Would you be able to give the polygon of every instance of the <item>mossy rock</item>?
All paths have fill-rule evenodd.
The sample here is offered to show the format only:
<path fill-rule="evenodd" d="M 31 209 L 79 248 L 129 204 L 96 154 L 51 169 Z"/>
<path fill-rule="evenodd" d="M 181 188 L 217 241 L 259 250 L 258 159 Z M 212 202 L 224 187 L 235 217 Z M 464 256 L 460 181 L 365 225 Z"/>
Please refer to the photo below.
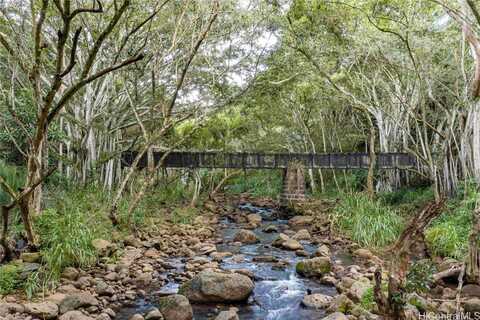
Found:
<path fill-rule="evenodd" d="M 302 276 L 311 277 L 320 277 L 328 273 L 332 270 L 332 266 L 330 258 L 326 257 L 315 257 L 317 258 L 307 259 L 303 260 L 297 263 L 296 268 L 296 272 Z"/>

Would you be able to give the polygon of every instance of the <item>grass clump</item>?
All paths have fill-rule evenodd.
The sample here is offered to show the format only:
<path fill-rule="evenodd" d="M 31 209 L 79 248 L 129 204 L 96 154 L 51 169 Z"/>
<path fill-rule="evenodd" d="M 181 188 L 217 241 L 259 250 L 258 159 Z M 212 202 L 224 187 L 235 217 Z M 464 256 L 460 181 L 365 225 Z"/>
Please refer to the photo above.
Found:
<path fill-rule="evenodd" d="M 384 204 L 379 200 L 370 199 L 367 195 L 360 193 L 355 193 L 351 194 L 345 194 L 342 198 L 339 205 L 336 206 L 333 213 L 334 224 L 340 231 L 345 233 L 353 240 L 366 247 L 382 247 L 391 243 L 398 237 L 404 225 L 403 219 L 395 210 Z"/>
<path fill-rule="evenodd" d="M 472 214 L 474 210 L 478 196 L 475 185 L 468 185 L 461 193 L 460 192 L 458 197 L 450 200 L 447 204 L 447 208 L 443 214 L 439 216 L 425 232 L 425 236 L 428 248 L 435 255 L 445 257 L 451 257 L 457 259 L 463 259 L 468 249 L 468 239 L 472 226 Z"/>
<path fill-rule="evenodd" d="M 45 210 L 35 219 L 34 224 L 40 240 L 40 250 L 44 264 L 40 270 L 28 278 L 26 289 L 27 293 L 33 294 L 37 289 L 50 287 L 57 282 L 64 268 L 69 267 L 88 267 L 97 262 L 97 253 L 92 244 L 92 239 L 99 238 L 110 239 L 112 228 L 105 211 L 108 203 L 106 194 L 94 188 L 79 189 L 73 190 L 67 190 L 60 192 L 54 198 L 50 199 L 50 208 Z"/>
<path fill-rule="evenodd" d="M 40 235 L 41 241 L 41 253 L 48 269 L 48 278 L 51 280 L 57 280 L 65 267 L 73 266 L 80 267 L 86 267 L 91 265 L 96 262 L 97 255 L 95 250 L 91 243 L 95 236 L 94 230 L 91 229 L 86 214 L 81 211 L 77 208 L 73 208 L 63 212 L 52 209 L 45 210 L 36 221 L 36 225 Z"/>
<path fill-rule="evenodd" d="M 21 287 L 21 278 L 20 280 L 21 269 L 17 265 L 13 264 L 8 264 L 6 265 L 0 266 L 0 295 L 8 294 L 17 289 Z"/>

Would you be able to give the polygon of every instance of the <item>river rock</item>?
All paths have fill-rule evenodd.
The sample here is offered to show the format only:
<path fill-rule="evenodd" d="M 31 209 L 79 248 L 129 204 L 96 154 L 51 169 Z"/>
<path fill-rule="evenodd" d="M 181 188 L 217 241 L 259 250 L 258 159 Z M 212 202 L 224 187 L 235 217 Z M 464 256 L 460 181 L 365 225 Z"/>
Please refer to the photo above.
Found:
<path fill-rule="evenodd" d="M 72 281 L 76 281 L 78 279 L 79 275 L 79 271 L 75 268 L 71 267 L 68 267 L 64 269 L 61 275 L 62 278 L 67 279 Z"/>
<path fill-rule="evenodd" d="M 252 214 L 254 213 L 247 215 L 247 219 L 248 223 L 249 223 L 256 226 L 260 225 L 262 221 L 262 217 L 258 214 Z"/>
<path fill-rule="evenodd" d="M 438 308 L 438 311 L 444 314 L 455 314 L 456 310 L 456 303 L 453 301 L 443 301 Z"/>
<path fill-rule="evenodd" d="M 336 287 L 339 292 L 347 292 L 351 287 L 355 281 L 356 280 L 352 278 L 347 276 L 344 276 L 337 282 Z"/>
<path fill-rule="evenodd" d="M 288 239 L 288 240 L 282 243 L 282 247 L 288 250 L 292 250 L 293 251 L 303 249 L 303 246 L 296 240 L 292 239 Z"/>
<path fill-rule="evenodd" d="M 23 305 L 15 303 L 0 303 L 0 317 L 5 317 L 10 314 L 21 313 L 23 313 L 25 309 Z"/>
<path fill-rule="evenodd" d="M 462 287 L 462 296 L 475 297 L 480 297 L 480 285 L 470 284 L 468 284 Z"/>
<path fill-rule="evenodd" d="M 60 313 L 63 314 L 69 311 L 77 309 L 81 307 L 85 307 L 98 306 L 99 304 L 98 300 L 91 294 L 86 292 L 79 292 L 81 293 L 76 293 L 68 295 L 61 301 L 59 306 L 60 308 Z"/>
<path fill-rule="evenodd" d="M 217 320 L 239 320 L 238 314 L 238 309 L 234 307 L 233 307 L 229 309 L 230 310 L 220 312 L 218 316 L 214 319 Z"/>
<path fill-rule="evenodd" d="M 242 229 L 238 231 L 235 236 L 234 239 L 235 242 L 240 242 L 246 244 L 251 244 L 256 243 L 259 241 L 257 237 L 253 232 L 249 230 Z"/>
<path fill-rule="evenodd" d="M 282 233 L 280 233 L 276 239 L 272 242 L 272 245 L 276 247 L 281 247 L 283 244 L 284 243 L 290 239 L 286 234 Z"/>
<path fill-rule="evenodd" d="M 373 253 L 369 250 L 367 249 L 363 249 L 362 248 L 355 250 L 353 253 L 353 255 L 363 259 L 369 260 L 373 258 L 374 257 Z"/>
<path fill-rule="evenodd" d="M 269 263 L 274 263 L 280 261 L 275 256 L 269 255 L 262 255 L 258 256 L 254 256 L 252 260 L 254 261 L 252 262 Z"/>
<path fill-rule="evenodd" d="M 197 302 L 236 302 L 246 300 L 254 289 L 254 284 L 250 278 L 244 275 L 236 273 L 223 273 L 206 270 L 201 272 L 191 280 L 181 286 L 179 293 L 185 295 L 190 301 Z"/>
<path fill-rule="evenodd" d="M 296 234 L 292 236 L 292 239 L 299 240 L 297 241 L 306 240 L 311 240 L 311 237 L 309 231 L 305 229 L 300 229 Z"/>
<path fill-rule="evenodd" d="M 322 309 L 330 305 L 331 301 L 332 301 L 332 297 L 324 294 L 317 293 L 304 296 L 302 303 L 305 306 L 309 308 L 320 309 Z"/>
<path fill-rule="evenodd" d="M 360 279 L 354 282 L 351 286 L 348 292 L 348 295 L 355 301 L 359 302 L 362 298 L 365 293 L 373 286 L 368 278 L 360 278 Z"/>
<path fill-rule="evenodd" d="M 266 226 L 263 230 L 263 232 L 268 233 L 274 233 L 278 232 L 278 227 L 274 225 L 270 225 Z"/>
<path fill-rule="evenodd" d="M 146 314 L 145 319 L 146 320 L 164 320 L 164 318 L 161 312 L 156 308 L 154 308 Z"/>
<path fill-rule="evenodd" d="M 30 263 L 36 263 L 40 261 L 41 259 L 41 254 L 38 252 L 25 252 L 20 255 L 20 259 L 25 262 Z"/>
<path fill-rule="evenodd" d="M 129 319 L 130 320 L 144 320 L 144 317 L 140 314 L 136 314 L 132 315 Z"/>
<path fill-rule="evenodd" d="M 100 256 L 109 256 L 113 251 L 114 246 L 113 245 L 112 243 L 106 240 L 102 239 L 95 239 L 93 240 L 92 241 L 92 245 Z"/>
<path fill-rule="evenodd" d="M 70 311 L 66 313 L 59 317 L 59 320 L 95 320 L 95 319 L 91 317 L 86 315 L 79 311 Z"/>
<path fill-rule="evenodd" d="M 313 221 L 313 217 L 309 216 L 295 216 L 289 220 L 288 223 L 291 227 L 307 226 L 311 225 Z"/>
<path fill-rule="evenodd" d="M 329 247 L 326 245 L 321 245 L 321 246 L 317 248 L 314 254 L 315 256 L 320 257 L 329 257 L 331 253 Z"/>
<path fill-rule="evenodd" d="M 159 300 L 159 310 L 163 316 L 165 320 L 189 320 L 193 319 L 193 311 L 188 299 L 183 295 L 179 294 L 169 295 L 170 296 L 161 297 Z"/>
<path fill-rule="evenodd" d="M 25 309 L 25 312 L 31 315 L 44 319 L 52 319 L 56 318 L 59 312 L 59 309 L 57 305 L 53 303 L 49 302 L 43 302 L 39 303 L 28 303 L 24 305 Z"/>
<path fill-rule="evenodd" d="M 331 271 L 332 266 L 330 258 L 326 257 L 315 257 L 317 258 L 307 259 L 303 260 L 297 263 L 296 268 L 297 273 L 304 276 L 311 277 L 317 276 L 319 277 Z"/>
<path fill-rule="evenodd" d="M 324 320 L 348 320 L 348 318 L 344 313 L 340 312 L 335 312 L 321 319 Z"/>
<path fill-rule="evenodd" d="M 330 313 L 335 312 L 341 312 L 346 313 L 348 312 L 353 308 L 354 304 L 345 294 L 341 294 L 334 296 L 329 305 L 326 311 Z"/>
<path fill-rule="evenodd" d="M 210 256 L 214 261 L 221 262 L 224 258 L 234 255 L 230 252 L 214 252 L 210 254 Z"/>
<path fill-rule="evenodd" d="M 115 294 L 115 291 L 113 287 L 109 286 L 106 282 L 102 281 L 98 281 L 95 287 L 95 291 L 98 295 L 103 296 L 111 296 Z M 137 280 L 138 282 L 138 278 L 137 276 Z"/>
<path fill-rule="evenodd" d="M 457 267 L 461 264 L 460 262 L 452 258 L 445 258 L 438 266 L 438 272 L 446 271 L 447 270 Z"/>
<path fill-rule="evenodd" d="M 480 312 L 480 298 L 475 297 L 475 298 L 468 299 L 464 304 L 464 308 L 465 312 L 476 313 L 476 312 Z"/>

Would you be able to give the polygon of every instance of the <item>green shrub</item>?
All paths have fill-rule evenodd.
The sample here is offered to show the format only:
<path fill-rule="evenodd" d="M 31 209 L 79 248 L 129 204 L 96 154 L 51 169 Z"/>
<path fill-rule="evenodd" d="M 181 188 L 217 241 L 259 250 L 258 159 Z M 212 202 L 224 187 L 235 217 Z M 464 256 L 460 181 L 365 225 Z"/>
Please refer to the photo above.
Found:
<path fill-rule="evenodd" d="M 472 213 L 475 207 L 477 196 L 475 189 L 469 188 L 462 197 L 450 200 L 447 205 L 447 210 L 435 220 L 430 227 L 426 230 L 425 235 L 428 247 L 433 254 L 444 257 L 450 257 L 458 259 L 462 259 L 466 254 L 468 247 L 468 239 L 472 224 Z"/>
<path fill-rule="evenodd" d="M 376 305 L 374 294 L 373 287 L 369 287 L 362 296 L 360 300 L 360 306 L 366 310 L 370 311 L 374 309 Z"/>
<path fill-rule="evenodd" d="M 418 210 L 418 209 L 423 207 L 426 203 L 434 198 L 433 191 L 431 187 L 423 187 L 421 188 L 404 188 L 391 192 L 378 193 L 378 196 L 385 204 L 390 206 L 394 206 L 401 212 L 405 213 L 405 215 L 410 215 Z"/>
<path fill-rule="evenodd" d="M 436 271 L 434 264 L 429 260 L 419 260 L 411 265 L 408 272 L 406 282 L 406 288 L 407 292 L 426 292 L 431 289 L 433 282 L 433 275 Z"/>
<path fill-rule="evenodd" d="M 381 201 L 370 199 L 367 195 L 358 193 L 352 194 L 345 194 L 342 198 L 339 204 L 335 208 L 333 214 L 334 224 L 340 231 L 344 232 L 353 240 L 364 246 L 371 247 L 382 247 L 391 243 L 399 236 L 404 224 L 402 217 L 393 209 L 384 205 Z"/>
<path fill-rule="evenodd" d="M 8 294 L 17 289 L 21 286 L 20 275 L 20 271 L 19 267 L 13 264 L 8 264 L 0 267 L 0 295 Z"/>

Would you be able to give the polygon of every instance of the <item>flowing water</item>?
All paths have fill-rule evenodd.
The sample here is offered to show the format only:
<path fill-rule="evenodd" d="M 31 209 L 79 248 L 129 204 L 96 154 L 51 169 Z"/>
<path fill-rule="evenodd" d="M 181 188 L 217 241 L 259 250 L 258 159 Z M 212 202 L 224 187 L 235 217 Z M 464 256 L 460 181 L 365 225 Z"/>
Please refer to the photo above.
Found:
<path fill-rule="evenodd" d="M 271 245 L 274 239 L 279 235 L 275 232 L 267 233 L 262 231 L 266 225 L 275 225 L 280 231 L 287 226 L 287 220 L 275 219 L 278 215 L 272 209 L 257 207 L 250 204 L 245 204 L 238 207 L 242 210 L 260 214 L 263 219 L 262 224 L 253 231 L 261 242 L 255 244 L 238 246 L 232 244 L 232 240 L 241 226 L 227 219 L 221 221 L 221 229 L 223 233 L 223 243 L 216 246 L 219 252 L 228 251 L 237 256 L 242 254 L 245 258 L 240 262 L 236 259 L 231 257 L 224 259 L 220 266 L 224 269 L 247 269 L 253 272 L 255 276 L 255 289 L 248 301 L 242 304 L 227 305 L 211 304 L 192 304 L 195 320 L 214 319 L 217 313 L 235 305 L 239 310 L 239 316 L 241 320 L 260 319 L 273 320 L 322 319 L 325 315 L 323 310 L 308 309 L 301 306 L 301 301 L 306 293 L 321 293 L 334 296 L 336 292 L 335 287 L 321 284 L 313 280 L 298 276 L 295 271 L 295 263 L 304 258 L 297 257 L 293 251 L 282 250 Z M 139 299 L 134 306 L 120 310 L 117 319 L 125 320 L 134 313 L 144 313 L 154 305 L 145 299 Z M 152 301 L 157 300 L 153 297 L 177 292 L 179 285 L 173 281 L 150 294 Z M 257 256 L 272 256 L 282 263 L 268 262 L 260 262 L 254 261 Z M 313 253 L 316 247 L 306 242 L 301 241 L 307 253 Z M 342 260 L 344 264 L 349 264 L 349 256 L 336 253 L 335 259 Z M 180 259 L 173 259 L 169 262 L 181 272 L 182 266 Z"/>

